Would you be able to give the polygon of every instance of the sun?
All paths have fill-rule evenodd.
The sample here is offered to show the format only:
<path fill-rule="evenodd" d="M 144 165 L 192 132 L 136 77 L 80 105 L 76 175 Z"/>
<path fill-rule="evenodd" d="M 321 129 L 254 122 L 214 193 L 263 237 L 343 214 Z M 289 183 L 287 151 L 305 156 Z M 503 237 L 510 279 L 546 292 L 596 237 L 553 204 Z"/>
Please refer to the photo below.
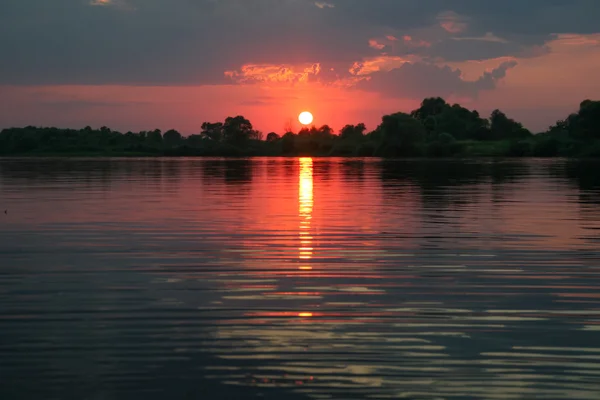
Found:
<path fill-rule="evenodd" d="M 300 123 L 304 125 L 308 125 L 312 123 L 313 121 L 313 116 L 310 112 L 306 111 L 305 111 L 301 113 L 298 118 Z"/>

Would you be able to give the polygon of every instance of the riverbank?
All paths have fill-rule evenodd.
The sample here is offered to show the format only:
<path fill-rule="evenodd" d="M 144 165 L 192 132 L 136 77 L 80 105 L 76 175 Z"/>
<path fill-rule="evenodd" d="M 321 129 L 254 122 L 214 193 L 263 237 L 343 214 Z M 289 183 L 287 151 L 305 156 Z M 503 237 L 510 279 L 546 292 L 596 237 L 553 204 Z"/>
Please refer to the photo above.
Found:
<path fill-rule="evenodd" d="M 458 141 L 446 144 L 437 142 L 424 143 L 413 147 L 408 151 L 397 151 L 400 149 L 378 148 L 375 143 L 351 144 L 340 142 L 330 148 L 317 148 L 313 150 L 301 144 L 284 150 L 280 143 L 256 142 L 247 144 L 245 148 L 233 146 L 192 147 L 182 146 L 171 148 L 125 149 L 106 149 L 88 150 L 66 149 L 62 151 L 38 149 L 31 151 L 0 153 L 0 157 L 303 157 L 384 157 L 437 158 L 469 158 L 484 157 L 495 158 L 534 157 L 547 158 L 551 157 L 570 158 L 600 158 L 600 141 L 579 142 L 575 141 L 563 141 L 533 137 L 527 140 L 517 141 Z"/>
<path fill-rule="evenodd" d="M 0 156 L 120 156 L 141 157 L 145 156 L 194 157 L 310 156 L 315 157 L 425 157 L 430 158 L 469 157 L 600 157 L 600 101 L 583 100 L 578 112 L 552 126 L 545 132 L 534 134 L 498 110 L 494 110 L 489 118 L 482 118 L 477 111 L 468 110 L 457 104 L 451 105 L 440 98 L 428 98 L 423 101 L 420 108 L 408 114 L 401 112 L 383 116 L 381 124 L 368 133 L 365 124 L 345 125 L 337 134 L 329 125 L 305 127 L 296 133 L 289 131 L 282 135 L 272 132 L 265 135 L 254 128 L 250 121 L 242 116 L 229 117 L 223 122 L 203 123 L 201 133 L 185 136 L 173 129 L 163 132 L 159 130 L 120 133 L 107 127 L 75 129 L 31 126 L 5 129 L 0 132 Z"/>

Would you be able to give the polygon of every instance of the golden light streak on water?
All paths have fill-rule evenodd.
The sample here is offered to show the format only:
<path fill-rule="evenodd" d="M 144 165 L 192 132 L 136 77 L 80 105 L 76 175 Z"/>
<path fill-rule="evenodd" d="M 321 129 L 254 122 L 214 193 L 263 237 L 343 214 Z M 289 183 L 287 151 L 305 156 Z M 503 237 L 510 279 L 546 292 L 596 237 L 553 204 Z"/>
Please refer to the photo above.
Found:
<path fill-rule="evenodd" d="M 299 158 L 300 165 L 299 180 L 299 218 L 300 216 L 299 233 L 300 244 L 299 251 L 299 259 L 304 260 L 310 260 L 313 255 L 312 238 L 310 231 L 314 201 L 313 194 L 313 162 L 312 158 Z"/>

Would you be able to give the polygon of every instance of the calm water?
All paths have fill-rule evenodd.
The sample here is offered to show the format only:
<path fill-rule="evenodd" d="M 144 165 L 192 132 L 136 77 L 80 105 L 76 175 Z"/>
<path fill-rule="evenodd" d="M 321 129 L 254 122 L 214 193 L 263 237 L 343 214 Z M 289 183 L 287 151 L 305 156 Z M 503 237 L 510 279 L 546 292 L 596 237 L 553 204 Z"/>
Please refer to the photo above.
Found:
<path fill-rule="evenodd" d="M 600 399 L 600 163 L 532 160 L 506 161 L 400 161 L 321 159 L 255 159 L 251 160 L 149 159 L 0 159 L 0 209 L 0 254 L 0 399 L 243 399 L 247 398 L 290 399 Z"/>

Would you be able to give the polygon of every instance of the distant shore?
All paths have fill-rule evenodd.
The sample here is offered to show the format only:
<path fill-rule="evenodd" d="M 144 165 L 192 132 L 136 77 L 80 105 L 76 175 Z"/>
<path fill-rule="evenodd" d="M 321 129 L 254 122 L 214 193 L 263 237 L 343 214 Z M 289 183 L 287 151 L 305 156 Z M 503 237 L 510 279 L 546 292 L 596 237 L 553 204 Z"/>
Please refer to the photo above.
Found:
<path fill-rule="evenodd" d="M 482 118 L 477 111 L 467 109 L 457 104 L 450 105 L 440 98 L 428 98 L 423 100 L 420 107 L 409 114 L 400 112 L 383 116 L 380 126 L 368 133 L 363 123 L 345 126 L 336 134 L 329 125 L 306 127 L 296 133 L 289 131 L 282 135 L 272 132 L 266 135 L 254 129 L 250 121 L 242 116 L 228 117 L 224 122 L 202 123 L 200 133 L 185 137 L 173 129 L 163 132 L 159 130 L 121 133 L 107 127 L 75 129 L 30 126 L 5 129 L 0 132 L 0 156 L 49 157 L 255 157 L 283 156 L 288 157 L 308 156 L 315 157 L 409 157 L 413 158 L 490 157 L 548 157 L 593 158 L 600 157 L 600 101 L 586 100 L 580 103 L 579 111 L 556 123 L 546 131 L 534 134 L 499 110 L 494 110 L 488 118 Z"/>
<path fill-rule="evenodd" d="M 333 146 L 326 151 L 312 150 L 300 150 L 282 151 L 281 143 L 253 140 L 246 142 L 244 147 L 224 146 L 201 148 L 193 148 L 186 146 L 175 147 L 166 149 L 154 148 L 145 151 L 138 149 L 127 150 L 105 149 L 80 151 L 76 149 L 60 151 L 36 149 L 32 151 L 14 152 L 0 152 L 0 158 L 15 157 L 25 158 L 58 157 L 66 158 L 85 157 L 161 158 L 166 157 L 222 157 L 229 158 L 252 157 L 331 157 L 390 158 L 518 158 L 528 157 L 539 158 L 600 158 L 600 141 L 561 141 L 557 139 L 534 135 L 526 140 L 514 141 L 509 140 L 497 141 L 455 141 L 446 144 L 432 143 L 423 143 L 413 146 L 408 153 L 382 152 L 367 144 L 362 146 Z M 294 138 L 300 144 L 303 138 Z"/>

